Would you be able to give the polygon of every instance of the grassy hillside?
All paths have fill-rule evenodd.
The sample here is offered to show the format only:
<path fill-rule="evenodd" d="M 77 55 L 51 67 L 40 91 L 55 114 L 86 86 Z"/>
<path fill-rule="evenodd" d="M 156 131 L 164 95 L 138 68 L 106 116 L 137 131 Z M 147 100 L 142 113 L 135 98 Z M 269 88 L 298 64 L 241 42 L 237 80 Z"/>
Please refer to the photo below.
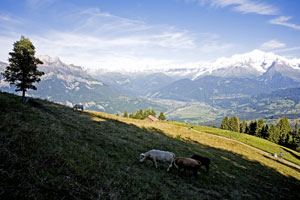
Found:
<path fill-rule="evenodd" d="M 257 148 L 272 154 L 277 153 L 278 155 L 281 151 L 284 155 L 284 159 L 285 159 L 296 164 L 300 165 L 300 153 L 277 144 L 261 138 L 247 134 L 230 131 L 217 128 L 210 127 L 197 125 L 193 125 L 193 129 L 201 132 L 213 134 L 233 139 Z M 177 125 L 188 128 L 191 126 L 185 123 L 174 121 L 170 121 L 169 123 L 176 125 Z"/>
<path fill-rule="evenodd" d="M 123 118 L 96 112 L 76 112 L 69 108 L 64 106 L 39 100 L 31 100 L 26 104 L 20 104 L 20 97 L 0 93 L 0 199 L 145 199 L 299 199 L 300 174 L 298 170 L 282 164 L 260 154 L 255 151 L 240 144 L 204 134 L 200 134 L 172 124 L 148 122 Z M 159 169 L 152 168 L 152 162 L 139 163 L 139 154 L 153 148 L 171 151 L 178 156 L 189 156 L 194 153 L 198 153 L 210 157 L 212 161 L 211 171 L 207 175 L 203 169 L 198 178 L 194 178 L 190 173 L 185 174 L 176 171 L 166 172 L 167 163 L 158 163 Z"/>

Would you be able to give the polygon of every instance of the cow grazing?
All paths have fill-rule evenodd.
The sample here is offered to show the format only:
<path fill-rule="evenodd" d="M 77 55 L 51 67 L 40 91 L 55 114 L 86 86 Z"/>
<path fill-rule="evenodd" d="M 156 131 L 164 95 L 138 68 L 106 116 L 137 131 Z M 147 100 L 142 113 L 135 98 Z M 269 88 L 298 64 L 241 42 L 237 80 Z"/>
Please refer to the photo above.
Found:
<path fill-rule="evenodd" d="M 206 171 L 208 174 L 209 170 L 209 166 L 211 161 L 210 160 L 208 157 L 206 157 L 196 154 L 195 154 L 191 156 L 191 158 L 199 161 L 206 167 Z"/>
<path fill-rule="evenodd" d="M 167 169 L 168 172 L 172 166 L 173 163 L 175 158 L 175 154 L 171 152 L 158 150 L 153 149 L 145 153 L 140 154 L 140 162 L 144 162 L 147 159 L 152 161 L 156 168 L 157 168 L 157 161 L 162 162 L 166 162 L 170 163 Z"/>
<path fill-rule="evenodd" d="M 77 110 L 76 111 L 80 109 L 83 111 L 84 109 L 83 110 L 83 105 L 76 104 L 73 106 L 73 110 Z"/>
<path fill-rule="evenodd" d="M 201 162 L 197 160 L 195 160 L 191 158 L 179 157 L 180 158 L 176 158 L 174 162 L 174 166 L 178 169 L 181 170 L 179 169 L 184 169 L 184 171 L 188 170 L 193 171 L 194 175 L 197 176 L 198 176 L 198 172 L 201 167 Z"/>

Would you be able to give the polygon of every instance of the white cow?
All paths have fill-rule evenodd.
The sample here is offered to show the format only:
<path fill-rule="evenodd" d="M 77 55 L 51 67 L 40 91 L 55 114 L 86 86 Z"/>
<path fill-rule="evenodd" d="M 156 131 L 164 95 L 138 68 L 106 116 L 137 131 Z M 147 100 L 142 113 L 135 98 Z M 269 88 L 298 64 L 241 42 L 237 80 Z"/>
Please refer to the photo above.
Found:
<path fill-rule="evenodd" d="M 140 156 L 140 162 L 144 162 L 147 159 L 152 161 L 156 168 L 157 168 L 157 161 L 162 162 L 166 162 L 170 163 L 167 169 L 168 172 L 172 166 L 173 162 L 175 158 L 175 154 L 171 152 L 158 150 L 153 149 L 145 153 L 141 153 Z"/>

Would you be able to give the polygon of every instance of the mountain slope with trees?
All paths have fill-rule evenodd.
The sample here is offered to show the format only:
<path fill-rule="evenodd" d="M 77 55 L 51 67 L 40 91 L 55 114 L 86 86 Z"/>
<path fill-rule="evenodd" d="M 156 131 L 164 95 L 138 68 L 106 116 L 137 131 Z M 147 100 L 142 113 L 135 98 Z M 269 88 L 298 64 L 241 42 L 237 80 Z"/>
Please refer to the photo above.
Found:
<path fill-rule="evenodd" d="M 229 117 L 225 116 L 221 124 L 222 129 L 240 133 L 246 133 L 258 137 L 263 138 L 275 143 L 289 148 L 300 152 L 300 137 L 299 133 L 298 122 L 295 123 L 295 127 L 292 129 L 289 121 L 287 117 L 280 118 L 276 124 L 265 124 L 263 119 L 249 121 L 249 126 L 246 121 L 240 122 L 240 119 L 235 116 Z"/>

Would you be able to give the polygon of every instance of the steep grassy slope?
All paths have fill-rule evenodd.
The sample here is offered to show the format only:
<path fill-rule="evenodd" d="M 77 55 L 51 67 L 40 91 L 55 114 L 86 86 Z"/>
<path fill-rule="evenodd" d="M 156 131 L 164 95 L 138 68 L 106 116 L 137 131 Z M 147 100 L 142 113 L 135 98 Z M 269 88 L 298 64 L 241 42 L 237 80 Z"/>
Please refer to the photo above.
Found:
<path fill-rule="evenodd" d="M 299 199 L 300 175 L 299 171 L 277 162 L 237 143 L 193 132 L 184 128 L 164 123 L 154 123 L 137 120 L 120 118 L 106 114 L 94 112 L 76 112 L 67 107 L 60 105 L 38 100 L 32 100 L 26 104 L 20 104 L 20 98 L 12 95 L 0 93 L 0 199 L 145 199 Z M 212 161 L 211 171 L 207 175 L 203 169 L 198 178 L 194 178 L 190 173 L 185 174 L 176 171 L 166 172 L 167 163 L 159 163 L 159 169 L 153 168 L 151 162 L 139 163 L 139 154 L 153 148 L 172 151 L 178 156 L 189 156 L 194 153 L 198 153 L 210 157 Z"/>

